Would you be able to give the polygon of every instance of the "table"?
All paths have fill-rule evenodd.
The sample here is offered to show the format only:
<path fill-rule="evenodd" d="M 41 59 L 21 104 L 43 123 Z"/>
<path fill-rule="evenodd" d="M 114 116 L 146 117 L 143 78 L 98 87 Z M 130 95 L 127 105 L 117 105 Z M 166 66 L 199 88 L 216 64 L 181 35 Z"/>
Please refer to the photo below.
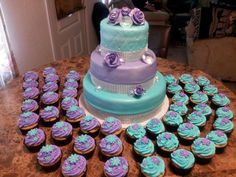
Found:
<path fill-rule="evenodd" d="M 21 97 L 22 89 L 22 77 L 18 77 L 11 82 L 6 88 L 0 91 L 0 176 L 9 177 L 34 177 L 41 176 L 39 177 L 54 176 L 61 176 L 60 170 L 55 171 L 48 174 L 41 169 L 37 163 L 36 158 L 36 153 L 29 153 L 23 145 L 23 140 L 24 136 L 22 135 L 17 127 L 18 117 L 21 112 L 20 109 L 22 102 L 22 95 Z M 224 153 L 215 156 L 210 164 L 204 165 L 196 164 L 192 172 L 189 176 L 202 176 L 206 177 L 213 176 L 236 176 L 236 131 L 234 131 L 229 139 L 229 143 Z M 198 70 L 194 70 L 184 65 L 163 59 L 158 58 L 158 70 L 165 74 L 171 73 L 177 76 L 183 73 L 191 73 L 193 76 L 204 75 L 210 79 L 213 84 L 214 84 L 232 100 L 231 108 L 236 114 L 236 96 L 220 82 L 214 79 L 208 75 Z M 59 60 L 53 63 L 37 68 L 35 71 L 42 73 L 43 68 L 47 66 L 51 66 L 55 67 L 60 75 L 63 76 L 71 69 L 75 69 L 80 72 L 82 76 L 86 73 L 89 67 L 89 57 L 79 57 L 77 58 L 63 60 Z M 132 156 L 132 145 L 124 140 L 124 132 L 121 136 L 121 138 L 124 143 L 124 149 L 123 154 L 128 160 L 130 167 L 128 177 L 135 177 L 140 176 L 139 167 Z M 99 160 L 98 155 L 98 148 L 96 148 L 93 157 L 88 162 L 87 177 L 103 176 L 103 166 L 104 162 Z M 70 144 L 61 148 L 63 152 L 63 161 L 72 151 L 72 142 Z M 167 167 L 166 176 L 176 176 L 170 169 L 168 166 L 169 158 L 164 158 Z M 203 136 L 211 129 L 212 119 L 211 117 L 205 129 L 201 134 Z M 50 128 L 43 128 L 47 135 L 47 143 L 51 143 L 50 135 Z M 73 132 L 74 137 L 78 134 L 78 131 L 76 128 Z M 97 145 L 99 141 L 99 137 L 96 137 Z M 81 87 L 80 92 L 83 91 Z"/>

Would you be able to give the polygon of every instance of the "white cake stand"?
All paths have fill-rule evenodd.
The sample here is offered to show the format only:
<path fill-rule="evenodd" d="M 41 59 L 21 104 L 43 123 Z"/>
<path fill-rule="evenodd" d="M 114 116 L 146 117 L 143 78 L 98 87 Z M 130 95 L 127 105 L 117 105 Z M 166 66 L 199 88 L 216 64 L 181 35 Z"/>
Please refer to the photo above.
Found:
<path fill-rule="evenodd" d="M 103 112 L 100 111 L 94 108 L 87 103 L 86 102 L 83 97 L 83 94 L 82 94 L 79 99 L 79 103 L 80 107 L 82 107 L 87 115 L 92 115 L 98 119 L 101 124 L 104 120 L 106 118 L 110 116 L 112 116 L 118 118 L 122 123 L 122 127 L 125 128 L 129 126 L 130 124 L 135 123 L 139 123 L 143 125 L 147 125 L 146 124 L 150 119 L 155 117 L 156 118 L 161 119 L 165 114 L 168 110 L 169 106 L 169 100 L 167 96 L 165 96 L 165 98 L 161 106 L 158 108 L 154 110 L 147 113 L 136 115 L 119 115 Z"/>

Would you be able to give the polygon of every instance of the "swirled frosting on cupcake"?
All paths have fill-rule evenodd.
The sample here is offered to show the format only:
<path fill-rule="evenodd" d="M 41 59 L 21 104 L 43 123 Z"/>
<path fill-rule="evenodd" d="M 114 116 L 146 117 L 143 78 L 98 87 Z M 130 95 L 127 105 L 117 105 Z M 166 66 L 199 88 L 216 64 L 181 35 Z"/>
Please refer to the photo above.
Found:
<path fill-rule="evenodd" d="M 195 80 L 199 86 L 203 87 L 209 85 L 210 84 L 210 80 L 204 76 L 198 76 Z"/>
<path fill-rule="evenodd" d="M 171 74 L 167 74 L 169 75 L 165 75 L 165 79 L 167 84 L 169 85 L 170 84 L 178 82 L 177 81 L 177 79 L 175 78 L 176 77 Z"/>
<path fill-rule="evenodd" d="M 101 130 L 104 134 L 108 135 L 109 134 L 113 134 L 118 131 L 120 131 L 122 127 L 121 122 L 120 120 L 113 117 L 109 117 L 105 119 L 101 126 Z"/>
<path fill-rule="evenodd" d="M 181 169 L 190 169 L 194 166 L 195 160 L 194 156 L 190 151 L 183 149 L 179 149 L 171 153 L 171 162 L 176 166 Z"/>
<path fill-rule="evenodd" d="M 73 79 L 68 79 L 64 84 L 64 86 L 65 88 L 70 87 L 76 88 L 76 90 L 79 86 L 77 81 Z"/>
<path fill-rule="evenodd" d="M 39 95 L 39 89 L 35 87 L 29 87 L 31 88 L 27 88 L 23 93 L 23 97 L 25 100 L 28 99 L 34 99 L 38 97 Z"/>
<path fill-rule="evenodd" d="M 179 78 L 180 82 L 185 83 L 183 84 L 189 83 L 194 81 L 193 77 L 191 76 L 193 75 L 187 74 L 182 74 Z"/>
<path fill-rule="evenodd" d="M 29 71 L 25 73 L 24 74 L 23 78 L 25 81 L 29 79 L 32 80 L 38 80 L 39 77 L 37 73 L 33 71 Z"/>
<path fill-rule="evenodd" d="M 182 89 L 182 87 L 177 83 L 171 83 L 173 84 L 169 84 L 167 87 L 167 91 L 172 94 L 175 94 L 181 91 Z"/>
<path fill-rule="evenodd" d="M 164 116 L 163 120 L 164 122 L 165 123 L 169 125 L 177 126 L 181 124 L 182 122 L 183 124 L 183 119 L 181 115 L 179 113 L 172 111 L 168 111 Z"/>
<path fill-rule="evenodd" d="M 149 139 L 145 136 L 141 138 L 136 140 L 134 144 L 134 151 L 138 154 L 144 156 L 148 156 L 153 154 L 154 150 L 154 145 L 150 139 Z"/>
<path fill-rule="evenodd" d="M 49 82 L 45 84 L 42 89 L 43 89 L 43 92 L 54 92 L 58 91 L 58 87 L 59 88 L 57 84 L 58 83 L 53 82 Z"/>
<path fill-rule="evenodd" d="M 50 74 L 56 74 L 57 73 L 55 68 L 51 67 L 46 67 L 45 69 L 44 67 L 43 74 L 45 76 L 46 76 Z"/>
<path fill-rule="evenodd" d="M 32 112 L 33 112 L 39 108 L 38 104 L 35 100 L 31 99 L 26 99 L 28 100 L 24 100 L 22 106 L 21 105 L 21 110 L 24 112 L 29 112 L 27 111 Z"/>
<path fill-rule="evenodd" d="M 37 146 L 44 142 L 45 140 L 45 134 L 43 130 L 38 128 L 33 128 L 35 129 L 30 129 L 32 130 L 28 131 L 24 139 L 24 142 L 26 146 L 31 147 Z"/>
<path fill-rule="evenodd" d="M 64 162 L 62 165 L 62 174 L 65 176 L 73 177 L 76 176 L 82 176 L 86 171 L 87 162 L 85 158 L 83 156 L 75 154 L 71 154 Z"/>
<path fill-rule="evenodd" d="M 224 132 L 220 130 L 214 130 L 216 131 L 211 131 L 211 132 L 207 134 L 206 138 L 210 140 L 214 143 L 215 143 L 216 147 L 219 146 L 226 146 L 228 141 L 228 138 Z"/>
<path fill-rule="evenodd" d="M 57 82 L 55 83 L 59 82 L 60 79 L 58 75 L 56 74 L 48 74 L 45 78 L 45 83 L 52 82 Z"/>
<path fill-rule="evenodd" d="M 213 96 L 213 95 L 218 93 L 218 88 L 215 86 L 211 84 L 209 85 L 207 85 L 203 87 L 203 90 L 207 95 L 212 96 Z"/>
<path fill-rule="evenodd" d="M 191 123 L 184 123 L 180 125 L 179 126 L 177 130 L 179 136 L 185 138 L 194 139 L 200 136 L 200 132 L 199 128 L 195 125 Z"/>
<path fill-rule="evenodd" d="M 113 157 L 106 161 L 105 165 L 104 166 L 104 173 L 105 173 L 107 177 L 125 177 L 128 172 L 128 168 L 129 169 L 127 160 L 123 157 Z"/>
<path fill-rule="evenodd" d="M 123 147 L 123 145 L 120 139 L 115 135 L 107 135 L 106 137 L 102 139 L 99 145 L 100 149 L 103 154 L 111 156 L 111 155 L 115 155 L 120 152 L 122 151 Z"/>
<path fill-rule="evenodd" d="M 44 166 L 50 166 L 55 164 L 58 160 L 59 159 L 61 158 L 62 154 L 62 153 L 59 147 L 55 145 L 46 145 L 44 146 L 40 149 L 40 150 L 37 155 L 37 159 L 39 163 L 40 164 Z"/>
<path fill-rule="evenodd" d="M 174 150 L 179 146 L 179 142 L 177 137 L 172 133 L 166 132 L 164 132 L 160 134 L 157 137 L 157 146 L 162 149 L 165 150 L 169 151 Z"/>
<path fill-rule="evenodd" d="M 141 171 L 145 176 L 152 177 L 164 176 L 165 172 L 165 164 L 164 162 L 160 157 L 156 156 L 150 156 L 152 157 L 147 157 L 143 159 L 142 163 L 141 164 L 140 163 Z"/>
<path fill-rule="evenodd" d="M 52 118 L 59 118 L 59 111 L 57 107 L 53 106 L 49 106 L 45 107 L 42 111 L 41 109 L 40 114 L 41 119 L 46 120 L 48 120 Z"/>
<path fill-rule="evenodd" d="M 95 140 L 90 136 L 86 134 L 81 134 L 83 135 L 77 136 L 74 140 L 74 148 L 78 151 L 82 153 L 82 154 L 95 148 Z"/>
<path fill-rule="evenodd" d="M 195 93 L 200 90 L 200 86 L 195 82 L 191 82 L 186 84 L 185 84 L 184 88 L 185 92 L 192 94 Z"/>
<path fill-rule="evenodd" d="M 129 126 L 128 127 L 126 130 L 126 132 L 131 138 L 138 139 L 146 135 L 146 131 L 142 125 L 136 123 L 134 124 L 133 124 Z"/>
<path fill-rule="evenodd" d="M 41 99 L 44 104 L 48 105 L 56 103 L 59 99 L 59 97 L 58 93 L 54 92 L 45 92 L 42 96 L 42 98 Z"/>
<path fill-rule="evenodd" d="M 232 131 L 234 127 L 234 125 L 232 121 L 231 121 L 227 118 L 217 118 L 213 124 L 214 129 L 218 130 L 222 130 L 223 132 L 228 133 Z"/>
<path fill-rule="evenodd" d="M 215 155 L 215 149 L 216 151 L 215 145 L 214 143 L 206 138 L 197 138 L 197 140 L 196 138 L 191 146 L 192 152 L 198 156 L 203 157 L 211 157 Z"/>
<path fill-rule="evenodd" d="M 149 120 L 146 126 L 146 129 L 152 133 L 156 135 L 165 131 L 165 128 L 161 120 L 157 119 L 158 118 L 154 118 L 150 120 Z"/>
<path fill-rule="evenodd" d="M 203 115 L 208 116 L 212 114 L 212 110 L 210 106 L 205 103 L 201 103 L 193 107 L 193 110 L 199 112 L 201 112 Z"/>
<path fill-rule="evenodd" d="M 62 98 L 69 97 L 74 97 L 75 98 L 76 97 L 78 93 L 77 94 L 77 89 L 76 89 L 72 87 L 66 87 L 68 88 L 64 88 L 62 94 Z"/>
<path fill-rule="evenodd" d="M 36 80 L 28 79 L 26 79 L 23 83 L 23 89 L 31 88 L 32 87 L 36 87 L 37 88 L 39 84 Z"/>
<path fill-rule="evenodd" d="M 230 100 L 229 99 L 225 94 L 221 93 L 217 94 L 216 94 L 212 97 L 212 101 L 215 105 L 220 106 L 226 106 L 230 104 Z"/>
<path fill-rule="evenodd" d="M 81 130 L 85 132 L 89 132 L 93 130 L 98 128 L 100 125 L 100 124 L 96 118 L 90 115 L 86 115 L 80 122 L 80 126 Z"/>
<path fill-rule="evenodd" d="M 71 124 L 63 121 L 58 121 L 60 122 L 56 122 L 52 127 L 52 136 L 55 138 L 66 138 L 72 134 L 72 128 Z"/>
<path fill-rule="evenodd" d="M 187 116 L 187 121 L 197 126 L 202 126 L 206 124 L 206 118 L 201 112 L 195 111 L 193 112 Z"/>
<path fill-rule="evenodd" d="M 66 115 L 68 119 L 72 119 L 72 120 L 83 117 L 84 115 L 85 117 L 85 113 L 83 109 L 84 108 L 79 107 L 75 105 L 73 106 L 72 106 L 66 111 Z"/>
<path fill-rule="evenodd" d="M 208 101 L 208 97 L 205 93 L 201 91 L 198 91 L 195 93 L 190 97 L 192 102 L 196 104 L 205 103 Z"/>
<path fill-rule="evenodd" d="M 39 117 L 36 113 L 32 112 L 25 112 L 21 114 L 20 113 L 19 120 L 18 124 L 19 128 L 23 128 L 28 127 L 37 123 L 38 123 L 39 119 Z"/>
<path fill-rule="evenodd" d="M 75 98 L 71 97 L 66 97 L 62 100 L 61 105 L 62 109 L 64 110 L 68 110 L 71 106 L 78 105 L 78 102 Z"/>
<path fill-rule="evenodd" d="M 188 104 L 189 100 L 189 97 L 183 92 L 180 92 L 176 93 L 172 98 L 172 100 L 175 104 L 175 102 L 181 102 L 187 104 Z"/>
<path fill-rule="evenodd" d="M 176 103 L 170 105 L 170 110 L 178 113 L 182 116 L 186 114 L 188 112 L 188 108 L 187 107 L 184 103 L 180 102 L 176 102 Z"/>
<path fill-rule="evenodd" d="M 233 112 L 231 111 L 229 107 L 221 107 L 217 109 L 216 112 L 216 116 L 219 118 L 227 118 L 231 120 L 234 116 Z"/>
<path fill-rule="evenodd" d="M 70 70 L 68 74 L 65 76 L 66 80 L 71 79 L 78 81 L 80 80 L 80 74 L 74 70 Z"/>

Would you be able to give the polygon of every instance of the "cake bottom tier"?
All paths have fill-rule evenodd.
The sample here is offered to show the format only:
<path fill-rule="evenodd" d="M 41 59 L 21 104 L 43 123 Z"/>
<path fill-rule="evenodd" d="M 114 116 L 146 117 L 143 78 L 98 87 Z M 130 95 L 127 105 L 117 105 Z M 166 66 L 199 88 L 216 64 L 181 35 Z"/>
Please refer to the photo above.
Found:
<path fill-rule="evenodd" d="M 166 83 L 164 78 L 160 72 L 157 72 L 156 79 L 156 81 L 151 88 L 146 91 L 144 95 L 139 98 L 137 98 L 130 94 L 130 95 L 125 94 L 113 93 L 105 91 L 101 89 L 96 88 L 93 84 L 89 73 L 86 74 L 83 81 L 83 95 L 85 102 L 100 111 L 113 114 L 120 115 L 130 115 L 143 114 L 147 112 L 152 111 L 159 108 L 162 104 L 164 100 L 166 93 Z"/>

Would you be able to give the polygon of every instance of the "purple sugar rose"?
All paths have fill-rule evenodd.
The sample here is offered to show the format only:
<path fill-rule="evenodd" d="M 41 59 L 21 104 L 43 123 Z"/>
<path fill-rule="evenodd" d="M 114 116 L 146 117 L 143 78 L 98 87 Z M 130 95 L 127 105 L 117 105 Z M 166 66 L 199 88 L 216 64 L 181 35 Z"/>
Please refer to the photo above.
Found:
<path fill-rule="evenodd" d="M 209 146 L 210 145 L 210 141 L 208 139 L 204 138 L 202 140 L 202 144 L 207 145 L 205 146 Z"/>
<path fill-rule="evenodd" d="M 123 16 L 129 16 L 129 15 L 131 11 L 131 9 L 127 7 L 123 7 L 121 10 L 122 17 Z"/>
<path fill-rule="evenodd" d="M 114 25 L 119 24 L 121 20 L 121 13 L 120 9 L 116 8 L 112 9 L 108 17 L 109 20 L 109 24 L 110 23 Z"/>
<path fill-rule="evenodd" d="M 141 96 L 144 94 L 145 90 L 141 85 L 137 85 L 139 86 L 135 86 L 137 87 L 133 90 L 134 96 L 140 97 Z"/>
<path fill-rule="evenodd" d="M 145 21 L 144 14 L 142 11 L 137 8 L 134 8 L 130 13 L 131 18 L 134 24 L 137 25 L 144 25 Z"/>
<path fill-rule="evenodd" d="M 220 130 L 216 130 L 216 135 L 220 137 L 225 135 L 224 134 L 221 130 Z"/>
<path fill-rule="evenodd" d="M 187 158 L 189 156 L 189 152 L 185 150 L 181 150 L 180 152 L 181 153 L 179 154 L 185 158 Z"/>
<path fill-rule="evenodd" d="M 104 62 L 105 60 L 106 65 L 111 68 L 115 68 L 119 66 L 120 65 L 121 65 L 120 59 L 118 54 L 116 53 L 108 53 L 105 57 Z"/>

